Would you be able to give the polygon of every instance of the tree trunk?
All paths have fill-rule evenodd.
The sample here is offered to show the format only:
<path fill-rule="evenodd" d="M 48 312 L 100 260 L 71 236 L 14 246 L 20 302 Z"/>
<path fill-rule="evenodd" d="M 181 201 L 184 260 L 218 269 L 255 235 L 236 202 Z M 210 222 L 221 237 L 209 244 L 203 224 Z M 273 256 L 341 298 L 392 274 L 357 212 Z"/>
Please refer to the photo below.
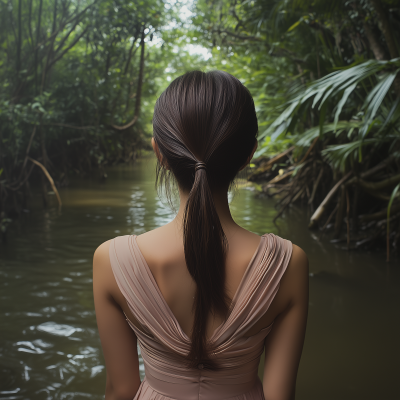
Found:
<path fill-rule="evenodd" d="M 53 49 L 56 36 L 55 34 L 57 13 L 57 6 L 58 0 L 55 0 L 53 12 L 53 16 L 52 33 L 51 32 L 52 38 L 50 42 L 49 47 L 49 48 L 46 60 L 45 65 L 42 72 L 42 77 L 41 88 L 40 93 L 42 94 L 43 90 L 44 90 L 47 74 L 49 68 L 50 58 L 52 57 L 53 53 Z"/>
<path fill-rule="evenodd" d="M 374 55 L 377 60 L 384 60 L 388 59 L 387 55 L 385 50 L 381 44 L 372 27 L 370 27 L 368 23 L 364 21 L 364 30 L 369 43 L 371 49 Z"/>
<path fill-rule="evenodd" d="M 378 17 L 378 25 L 384 36 L 389 50 L 390 55 L 391 59 L 399 57 L 399 53 L 396 44 L 390 25 L 390 23 L 386 11 L 382 5 L 380 0 L 371 0 Z"/>
<path fill-rule="evenodd" d="M 18 0 L 18 32 L 17 45 L 16 64 L 16 68 L 17 74 L 20 70 L 21 53 L 22 35 L 21 17 L 22 11 L 22 0 Z M 17 79 L 18 81 L 18 77 L 17 75 Z"/>
<path fill-rule="evenodd" d="M 40 38 L 41 20 L 42 12 L 42 8 L 43 0 L 40 0 L 39 4 L 38 19 L 37 33 L 36 37 L 35 50 L 35 62 L 34 60 L 35 68 L 35 83 L 36 95 L 38 91 L 37 88 L 37 79 L 38 59 L 38 45 Z"/>
<path fill-rule="evenodd" d="M 133 41 L 130 49 L 128 55 L 128 59 L 127 59 L 123 74 L 124 75 L 126 75 L 129 67 L 130 65 L 131 60 L 134 56 L 137 50 L 137 47 L 133 52 L 133 49 L 136 43 L 137 39 L 137 33 Z"/>
<path fill-rule="evenodd" d="M 31 45 L 34 52 L 34 42 L 33 38 L 31 22 L 32 22 L 32 6 L 33 0 L 30 0 L 29 3 L 28 21 L 28 27 L 29 35 L 31 43 Z"/>
<path fill-rule="evenodd" d="M 42 156 L 42 163 L 45 168 L 47 168 L 47 155 L 45 143 L 45 136 L 43 130 L 42 120 L 42 116 L 40 116 L 40 124 L 39 129 L 40 133 L 40 137 Z M 43 203 L 44 207 L 47 207 L 48 203 L 47 184 L 45 177 L 41 174 L 42 193 L 43 199 Z"/>
<path fill-rule="evenodd" d="M 139 70 L 137 87 L 136 94 L 136 101 L 135 105 L 134 116 L 132 120 L 127 124 L 122 126 L 112 125 L 112 128 L 121 131 L 125 130 L 131 127 L 135 124 L 138 119 L 140 113 L 142 88 L 143 84 L 144 66 L 145 42 L 144 43 L 145 36 L 145 32 L 144 34 L 145 27 L 143 27 L 141 37 L 141 50 Z"/>
<path fill-rule="evenodd" d="M 139 116 L 141 104 L 141 96 L 143 83 L 144 65 L 145 43 L 144 38 L 145 40 L 145 34 L 144 32 L 145 28 L 144 26 L 142 30 L 141 43 L 141 47 L 140 64 L 138 80 L 138 85 L 136 95 L 135 111 L 134 114 L 137 119 Z"/>
<path fill-rule="evenodd" d="M 391 59 L 399 57 L 399 53 L 394 36 L 391 29 L 390 22 L 388 18 L 387 13 L 380 0 L 371 0 L 377 14 L 379 27 L 383 34 L 385 38 L 389 51 Z M 394 82 L 394 87 L 396 92 L 399 97 L 400 95 L 400 78 L 399 73 Z"/>

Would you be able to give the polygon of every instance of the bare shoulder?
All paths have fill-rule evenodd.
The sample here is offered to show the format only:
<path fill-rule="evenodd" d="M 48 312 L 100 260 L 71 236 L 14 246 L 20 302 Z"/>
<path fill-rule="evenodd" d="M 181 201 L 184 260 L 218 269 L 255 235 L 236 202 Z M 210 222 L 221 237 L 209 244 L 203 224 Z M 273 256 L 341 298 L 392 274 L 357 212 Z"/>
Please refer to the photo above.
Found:
<path fill-rule="evenodd" d="M 100 245 L 96 250 L 93 257 L 93 286 L 95 291 L 99 291 L 105 294 L 110 293 L 116 294 L 116 285 L 114 276 L 111 265 L 109 254 L 110 245 L 112 240 L 108 240 Z"/>
<path fill-rule="evenodd" d="M 305 252 L 298 246 L 294 244 L 292 244 L 292 255 L 287 268 L 288 273 L 292 275 L 294 274 L 298 274 L 302 275 L 307 274 L 308 276 L 308 269 L 309 263 L 308 258 Z"/>
<path fill-rule="evenodd" d="M 95 251 L 93 258 L 93 268 L 96 269 L 102 269 L 110 265 L 109 252 L 110 245 L 112 240 L 108 240 L 100 245 Z"/>
<path fill-rule="evenodd" d="M 291 259 L 290 260 L 281 281 L 281 288 L 285 295 L 292 301 L 295 299 L 304 299 L 304 296 L 308 295 L 309 264 L 308 258 L 305 252 L 297 245 L 293 244 Z"/>

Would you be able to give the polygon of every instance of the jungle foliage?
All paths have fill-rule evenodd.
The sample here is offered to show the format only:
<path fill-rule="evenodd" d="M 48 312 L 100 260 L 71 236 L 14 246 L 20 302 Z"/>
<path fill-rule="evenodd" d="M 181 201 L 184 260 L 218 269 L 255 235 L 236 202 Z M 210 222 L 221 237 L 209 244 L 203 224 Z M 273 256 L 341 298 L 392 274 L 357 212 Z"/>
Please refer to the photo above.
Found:
<path fill-rule="evenodd" d="M 41 180 L 44 205 L 49 202 L 48 191 L 53 190 L 57 195 L 57 187 L 68 184 L 68 175 L 82 173 L 94 169 L 104 176 L 104 165 L 135 160 L 138 151 L 149 146 L 149 141 L 152 105 L 161 87 L 165 87 L 164 71 L 172 57 L 178 66 L 184 57 L 186 62 L 195 61 L 188 55 L 177 55 L 174 43 L 179 22 L 177 18 L 178 2 L 174 6 L 163 0 L 135 0 L 130 2 L 119 0 L 85 0 L 74 2 L 67 0 L 0 0 L 0 225 L 4 231 L 8 215 L 16 215 L 26 208 L 30 192 L 29 183 L 34 179 Z"/>
<path fill-rule="evenodd" d="M 171 79 L 191 69 L 223 69 L 238 77 L 250 90 L 255 100 L 259 121 L 259 146 L 250 179 L 261 183 L 265 195 L 278 197 L 279 217 L 292 203 L 305 202 L 311 211 L 310 227 L 332 232 L 336 241 L 347 243 L 347 248 L 357 248 L 386 240 L 387 250 L 400 247 L 400 145 L 399 141 L 400 97 L 400 9 L 396 0 L 198 0 L 192 3 L 192 16 L 184 21 L 179 20 L 180 2 L 161 0 L 84 0 L 76 2 L 65 0 L 0 0 L 0 220 L 5 221 L 10 210 L 17 214 L 26 206 L 31 178 L 41 178 L 44 205 L 48 202 L 48 190 L 67 184 L 68 175 L 97 168 L 103 176 L 105 165 L 133 160 L 140 149 L 148 146 L 148 137 L 151 133 L 151 113 L 155 99 Z M 186 50 L 189 42 L 210 51 L 211 58 L 207 60 Z"/>
<path fill-rule="evenodd" d="M 308 203 L 311 212 L 310 228 L 320 227 L 322 231 L 333 230 L 336 242 L 347 241 L 347 248 L 355 248 L 386 240 L 388 256 L 391 247 L 400 248 L 400 198 L 397 191 L 400 180 L 400 8 L 397 1 L 385 0 L 238 0 L 198 0 L 195 19 L 197 31 L 205 44 L 213 48 L 218 57 L 218 64 L 239 77 L 250 89 L 254 95 L 260 120 L 260 144 L 251 180 L 264 182 L 263 191 L 268 195 L 278 195 L 279 216 L 296 201 Z"/>

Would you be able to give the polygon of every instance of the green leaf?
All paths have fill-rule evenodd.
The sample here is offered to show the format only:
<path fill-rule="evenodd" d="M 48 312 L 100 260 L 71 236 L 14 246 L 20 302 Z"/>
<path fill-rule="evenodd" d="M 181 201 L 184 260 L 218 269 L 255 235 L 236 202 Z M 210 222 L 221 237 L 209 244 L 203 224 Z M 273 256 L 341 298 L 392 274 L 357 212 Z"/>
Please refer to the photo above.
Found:
<path fill-rule="evenodd" d="M 387 226 L 389 226 L 389 221 L 392 204 L 398 191 L 400 187 L 400 182 L 393 190 L 390 198 L 387 210 Z"/>
<path fill-rule="evenodd" d="M 336 130 L 336 126 L 339 119 L 340 114 L 343 108 L 343 107 L 351 93 L 353 92 L 356 87 L 358 83 L 357 81 L 350 86 L 346 88 L 342 97 L 337 106 L 337 109 L 334 118 L 334 126 L 335 126 L 334 130 Z"/>
<path fill-rule="evenodd" d="M 366 105 L 366 110 L 365 123 L 360 132 L 362 137 L 366 136 L 369 130 L 369 126 L 371 122 L 374 118 L 385 97 L 391 86 L 397 74 L 397 70 L 395 73 L 386 74 L 386 75 L 374 88 L 370 93 L 365 102 L 364 105 Z"/>
<path fill-rule="evenodd" d="M 324 102 L 321 108 L 320 112 L 319 129 L 319 136 L 322 137 L 323 133 L 323 129 L 325 121 L 327 106 L 327 102 Z"/>
<path fill-rule="evenodd" d="M 400 187 L 400 182 L 393 190 L 390 198 L 387 210 L 387 237 L 389 241 L 390 229 L 390 215 L 392 204 Z"/>
<path fill-rule="evenodd" d="M 300 20 L 294 23 L 294 24 L 286 31 L 289 32 L 295 29 L 302 21 L 302 19 L 300 19 Z"/>

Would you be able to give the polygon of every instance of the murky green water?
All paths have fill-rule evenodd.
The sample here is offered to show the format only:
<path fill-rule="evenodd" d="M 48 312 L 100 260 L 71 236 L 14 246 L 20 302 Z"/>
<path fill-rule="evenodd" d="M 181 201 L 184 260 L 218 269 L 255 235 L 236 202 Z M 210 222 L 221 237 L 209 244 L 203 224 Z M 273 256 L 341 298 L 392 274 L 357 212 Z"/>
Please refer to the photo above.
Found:
<path fill-rule="evenodd" d="M 104 183 L 88 179 L 75 180 L 70 187 L 61 189 L 60 193 L 64 204 L 61 212 L 55 207 L 43 213 L 37 205 L 32 213 L 27 213 L 12 228 L 7 245 L 0 245 L 0 399 L 103 399 L 105 380 L 105 369 L 96 327 L 92 295 L 91 261 L 94 250 L 102 242 L 115 236 L 135 233 L 139 234 L 165 223 L 173 217 L 172 211 L 159 201 L 154 190 L 154 159 L 144 159 L 132 167 L 119 167 L 108 172 L 109 179 Z M 383 254 L 349 252 L 338 250 L 324 238 L 307 230 L 307 215 L 299 209 L 294 209 L 276 226 L 272 221 L 275 214 L 273 202 L 258 198 L 251 190 L 239 189 L 233 199 L 232 208 L 235 219 L 243 226 L 259 234 L 272 232 L 291 240 L 306 251 L 310 260 L 310 308 L 307 335 L 298 378 L 297 400 L 400 399 L 400 387 L 398 383 L 400 351 L 400 263 L 398 258 L 387 265 Z"/>

